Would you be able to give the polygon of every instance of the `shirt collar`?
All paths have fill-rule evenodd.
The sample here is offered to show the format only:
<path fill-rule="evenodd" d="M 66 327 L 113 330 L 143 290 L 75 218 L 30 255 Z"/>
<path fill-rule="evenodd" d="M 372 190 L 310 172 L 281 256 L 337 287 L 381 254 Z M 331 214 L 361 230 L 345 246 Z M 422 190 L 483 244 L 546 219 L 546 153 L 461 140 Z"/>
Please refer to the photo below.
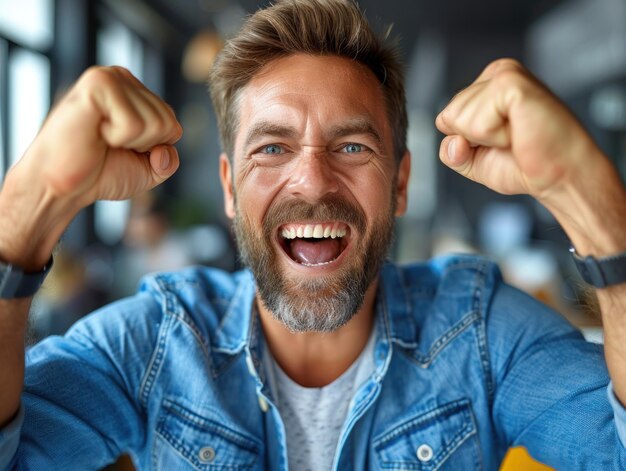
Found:
<path fill-rule="evenodd" d="M 224 315 L 215 333 L 214 340 L 213 351 L 219 353 L 231 355 L 235 355 L 241 352 L 243 348 L 247 345 L 251 336 L 253 304 L 255 300 L 256 288 L 256 283 L 254 277 L 248 268 L 238 273 L 241 279 Z"/>
<path fill-rule="evenodd" d="M 381 270 L 376 305 L 376 317 L 375 328 L 379 330 L 378 334 L 383 338 L 399 344 L 407 348 L 415 348 L 418 328 L 412 313 L 410 297 L 406 290 L 406 285 L 401 267 L 389 262 L 385 262 Z M 256 283 L 253 275 L 248 268 L 238 273 L 241 278 L 235 293 L 231 299 L 225 314 L 216 330 L 212 350 L 216 353 L 230 355 L 237 355 L 247 346 L 257 349 L 258 345 L 250 345 L 258 340 L 260 327 L 254 320 L 254 306 L 256 291 Z"/>

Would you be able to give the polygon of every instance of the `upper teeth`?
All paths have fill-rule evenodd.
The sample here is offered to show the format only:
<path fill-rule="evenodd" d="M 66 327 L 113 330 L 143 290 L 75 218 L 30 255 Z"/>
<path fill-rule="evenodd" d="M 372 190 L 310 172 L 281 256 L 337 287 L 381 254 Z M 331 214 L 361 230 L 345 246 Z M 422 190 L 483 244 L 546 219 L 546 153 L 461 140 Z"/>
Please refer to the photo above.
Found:
<path fill-rule="evenodd" d="M 329 224 L 306 224 L 290 225 L 283 227 L 281 234 L 285 238 L 289 239 L 302 238 L 334 238 L 346 236 L 346 226 L 341 223 L 331 223 Z"/>

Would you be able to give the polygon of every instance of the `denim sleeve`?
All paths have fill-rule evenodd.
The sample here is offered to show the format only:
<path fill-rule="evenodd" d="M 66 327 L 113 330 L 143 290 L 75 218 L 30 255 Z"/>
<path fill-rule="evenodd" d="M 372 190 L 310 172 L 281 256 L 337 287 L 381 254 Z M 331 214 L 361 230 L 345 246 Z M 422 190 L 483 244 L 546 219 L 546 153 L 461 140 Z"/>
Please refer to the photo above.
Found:
<path fill-rule="evenodd" d="M 0 470 L 13 469 L 16 465 L 16 453 L 20 439 L 20 434 L 24 418 L 24 408 L 20 405 L 20 409 L 12 421 L 0 430 Z"/>
<path fill-rule="evenodd" d="M 487 321 L 487 329 L 493 378 L 496 385 L 493 403 L 493 420 L 500 440 L 506 446 L 523 446 L 538 460 L 559 470 L 591 470 L 626 469 L 626 450 L 618 435 L 618 429 L 623 433 L 625 426 L 625 414 L 623 408 L 609 402 L 607 390 L 610 380 L 604 358 L 602 346 L 586 342 L 580 333 L 561 316 L 537 301 L 502 283 L 495 291 Z"/>
<path fill-rule="evenodd" d="M 142 294 L 113 304 L 90 315 L 78 323 L 63 337 L 50 337 L 30 349 L 26 356 L 25 382 L 20 416 L 0 432 L 0 469 L 40 470 L 47 469 L 99 469 L 115 460 L 120 454 L 136 449 L 145 437 L 145 427 L 141 405 L 138 399 L 141 380 L 156 343 L 160 308 L 150 295 Z"/>

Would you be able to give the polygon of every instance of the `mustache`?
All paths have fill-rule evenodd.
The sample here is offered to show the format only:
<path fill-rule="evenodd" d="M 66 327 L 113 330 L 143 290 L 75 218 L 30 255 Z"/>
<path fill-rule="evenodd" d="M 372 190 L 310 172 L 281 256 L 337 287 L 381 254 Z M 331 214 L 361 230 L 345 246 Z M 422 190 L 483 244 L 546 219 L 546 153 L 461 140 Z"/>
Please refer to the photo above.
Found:
<path fill-rule="evenodd" d="M 345 223 L 354 227 L 362 234 L 366 231 L 366 218 L 362 209 L 355 204 L 337 196 L 331 195 L 324 197 L 314 204 L 307 203 L 306 201 L 295 199 L 283 200 L 271 206 L 268 210 L 263 222 L 263 232 L 266 237 L 270 237 L 275 228 L 281 225 L 292 222 L 304 220 L 333 221 L 337 221 Z"/>

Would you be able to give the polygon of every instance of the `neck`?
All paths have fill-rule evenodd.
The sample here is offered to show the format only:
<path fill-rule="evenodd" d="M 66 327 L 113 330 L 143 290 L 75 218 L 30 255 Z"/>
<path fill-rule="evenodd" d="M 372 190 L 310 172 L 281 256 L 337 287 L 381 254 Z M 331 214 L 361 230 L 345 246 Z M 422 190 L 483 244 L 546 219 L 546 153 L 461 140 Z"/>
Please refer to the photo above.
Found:
<path fill-rule="evenodd" d="M 374 280 L 368 289 L 362 306 L 348 323 L 335 331 L 329 333 L 315 332 L 291 332 L 280 322 L 275 319 L 257 294 L 256 301 L 263 330 L 269 348 L 275 360 L 284 372 L 295 382 L 306 387 L 321 387 L 331 383 L 349 368 L 358 357 L 366 345 L 373 327 L 376 294 L 378 281 Z"/>

